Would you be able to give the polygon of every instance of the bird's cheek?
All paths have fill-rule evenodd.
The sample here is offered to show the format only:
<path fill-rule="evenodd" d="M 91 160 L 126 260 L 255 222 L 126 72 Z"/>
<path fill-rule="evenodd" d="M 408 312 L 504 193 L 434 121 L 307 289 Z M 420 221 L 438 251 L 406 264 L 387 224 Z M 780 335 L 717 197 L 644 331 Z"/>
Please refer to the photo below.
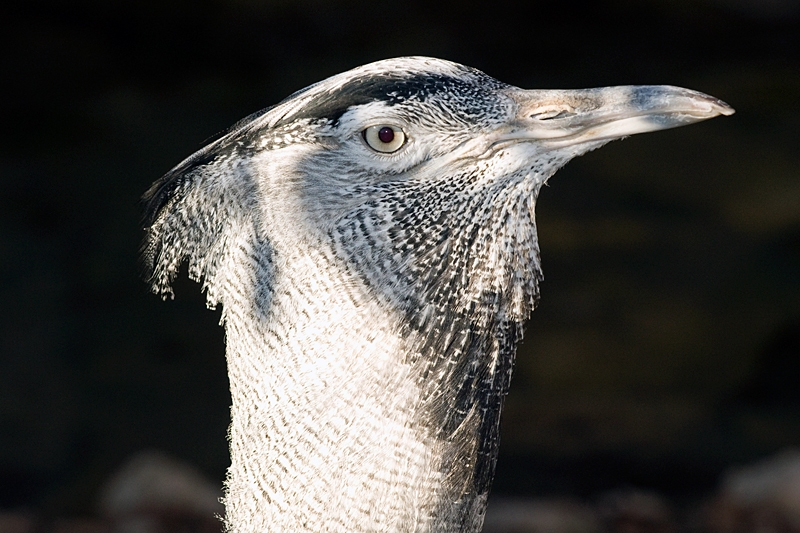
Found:
<path fill-rule="evenodd" d="M 546 150 L 538 143 L 534 142 L 514 142 L 495 147 L 492 157 L 493 166 L 499 171 L 509 173 L 530 168 L 541 163 L 541 157 Z M 543 161 L 548 162 L 547 157 Z"/>

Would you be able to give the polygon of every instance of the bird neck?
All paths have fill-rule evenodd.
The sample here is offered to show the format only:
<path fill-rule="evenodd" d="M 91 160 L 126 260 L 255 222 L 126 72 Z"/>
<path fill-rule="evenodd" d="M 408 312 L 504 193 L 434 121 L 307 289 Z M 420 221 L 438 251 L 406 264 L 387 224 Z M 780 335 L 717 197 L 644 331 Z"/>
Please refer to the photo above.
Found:
<path fill-rule="evenodd" d="M 465 316 L 438 313 L 423 326 L 412 326 L 324 245 L 310 239 L 301 245 L 271 241 L 270 262 L 272 286 L 268 295 L 251 298 L 253 265 L 245 257 L 230 262 L 240 270 L 228 278 L 224 299 L 228 362 L 233 402 L 230 441 L 232 461 L 227 481 L 226 518 L 230 531 L 479 531 L 496 455 L 498 417 L 514 351 L 497 361 L 503 334 L 510 338 L 508 331 L 477 331 Z"/>

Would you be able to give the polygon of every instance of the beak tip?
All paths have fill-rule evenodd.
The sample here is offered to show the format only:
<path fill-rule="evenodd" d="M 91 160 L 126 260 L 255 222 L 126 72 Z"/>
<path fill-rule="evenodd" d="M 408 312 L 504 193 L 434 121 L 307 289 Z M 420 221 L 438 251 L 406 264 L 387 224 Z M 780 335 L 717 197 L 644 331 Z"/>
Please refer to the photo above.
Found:
<path fill-rule="evenodd" d="M 707 100 L 711 107 L 713 114 L 710 116 L 716 116 L 720 115 L 727 116 L 733 115 L 736 111 L 730 105 L 723 101 L 717 98 L 706 95 L 703 95 Z"/>
<path fill-rule="evenodd" d="M 715 98 L 712 106 L 717 115 L 729 116 L 735 114 L 735 109 L 723 101 Z"/>

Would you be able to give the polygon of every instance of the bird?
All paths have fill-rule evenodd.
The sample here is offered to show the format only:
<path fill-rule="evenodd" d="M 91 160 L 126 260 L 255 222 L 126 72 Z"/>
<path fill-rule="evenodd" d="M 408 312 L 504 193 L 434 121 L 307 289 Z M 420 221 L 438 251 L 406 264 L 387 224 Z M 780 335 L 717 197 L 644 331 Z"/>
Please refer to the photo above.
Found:
<path fill-rule="evenodd" d="M 482 525 L 498 453 L 500 415 L 524 325 L 538 301 L 542 273 L 534 213 L 537 194 L 550 177 L 572 158 L 628 135 L 675 127 L 735 112 L 726 103 L 702 93 L 668 85 L 634 85 L 575 90 L 522 90 L 473 68 L 432 57 L 401 57 L 371 63 L 320 81 L 237 123 L 228 132 L 169 171 L 146 192 L 142 264 L 152 291 L 173 298 L 172 282 L 185 263 L 190 278 L 201 283 L 210 308 L 221 306 L 232 404 L 228 437 L 231 459 L 225 483 L 223 524 L 228 532 L 479 532 Z"/>

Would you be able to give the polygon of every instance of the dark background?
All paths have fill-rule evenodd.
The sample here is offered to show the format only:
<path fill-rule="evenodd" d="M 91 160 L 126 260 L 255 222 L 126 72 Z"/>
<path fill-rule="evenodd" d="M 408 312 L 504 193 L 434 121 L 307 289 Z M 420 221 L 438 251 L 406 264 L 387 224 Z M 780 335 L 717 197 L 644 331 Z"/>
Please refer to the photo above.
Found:
<path fill-rule="evenodd" d="M 572 88 L 624 84 L 676 84 L 711 93 L 737 108 L 736 116 L 614 143 L 568 164 L 541 194 L 538 213 L 545 279 L 541 304 L 527 329 L 504 419 L 504 437 L 495 488 L 497 493 L 587 497 L 620 484 L 651 488 L 680 501 L 712 492 L 725 469 L 800 443 L 800 8 L 790 0 L 542 2 L 261 1 L 121 1 L 19 2 L 1 17 L 0 191 L 0 509 L 27 508 L 50 514 L 80 515 L 93 512 L 98 487 L 128 455 L 144 448 L 159 448 L 198 465 L 210 478 L 222 481 L 227 463 L 228 393 L 220 315 L 206 310 L 199 286 L 181 278 L 175 301 L 160 302 L 137 276 L 141 195 L 155 179 L 238 119 L 324 77 L 381 58 L 415 54 L 437 56 L 474 66 L 504 81 L 526 88 Z"/>

